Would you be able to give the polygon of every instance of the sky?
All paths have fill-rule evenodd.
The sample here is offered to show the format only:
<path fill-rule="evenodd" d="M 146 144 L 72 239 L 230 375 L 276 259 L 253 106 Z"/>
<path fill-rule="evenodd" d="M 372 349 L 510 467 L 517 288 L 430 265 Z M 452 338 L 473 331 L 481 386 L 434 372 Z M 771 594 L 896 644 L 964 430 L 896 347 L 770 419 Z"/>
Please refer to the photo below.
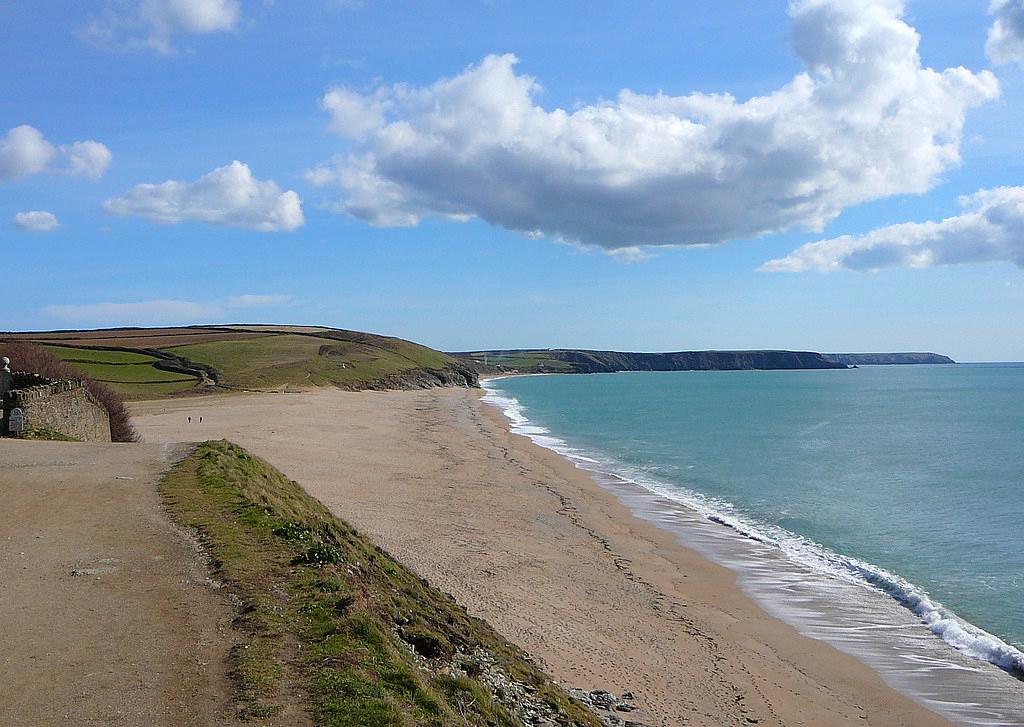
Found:
<path fill-rule="evenodd" d="M 254 322 L 328 325 L 400 336 L 446 350 L 528 347 L 573 347 L 645 351 L 776 348 L 825 352 L 934 350 L 964 361 L 1024 359 L 1024 0 L 829 0 L 611 3 L 489 0 L 410 3 L 345 0 L 13 0 L 0 5 L 0 245 L 5 261 L 0 330 Z"/>

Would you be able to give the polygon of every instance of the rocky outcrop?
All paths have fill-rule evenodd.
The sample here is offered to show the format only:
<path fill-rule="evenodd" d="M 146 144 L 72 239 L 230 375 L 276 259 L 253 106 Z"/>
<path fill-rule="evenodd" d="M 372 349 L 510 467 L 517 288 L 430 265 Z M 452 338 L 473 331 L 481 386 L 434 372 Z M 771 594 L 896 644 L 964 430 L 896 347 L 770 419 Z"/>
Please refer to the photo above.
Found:
<path fill-rule="evenodd" d="M 419 666 L 435 675 L 459 678 L 471 677 L 477 679 L 488 691 L 491 698 L 505 709 L 522 727 L 584 727 L 568 718 L 559 706 L 542 697 L 535 686 L 515 678 L 502 668 L 496 659 L 484 649 L 478 648 L 470 653 L 458 652 L 449 657 L 434 658 L 433 654 L 424 654 L 421 646 L 411 641 L 401 633 L 395 634 L 406 642 Z M 589 702 L 584 702 L 601 720 L 601 725 L 609 725 Z M 574 698 L 579 690 L 569 690 Z M 637 727 L 647 727 L 638 723 Z"/>
<path fill-rule="evenodd" d="M 441 369 L 423 368 L 414 368 L 366 383 L 351 387 L 354 390 L 403 390 L 424 389 L 440 387 L 463 387 L 474 388 L 479 386 L 479 376 L 476 371 L 468 366 L 453 366 Z"/>
<path fill-rule="evenodd" d="M 599 718 L 605 727 L 651 727 L 636 716 L 640 713 L 633 694 L 627 691 L 618 696 L 611 692 L 601 689 L 587 691 L 579 689 L 568 689 L 570 696 L 590 708 Z"/>

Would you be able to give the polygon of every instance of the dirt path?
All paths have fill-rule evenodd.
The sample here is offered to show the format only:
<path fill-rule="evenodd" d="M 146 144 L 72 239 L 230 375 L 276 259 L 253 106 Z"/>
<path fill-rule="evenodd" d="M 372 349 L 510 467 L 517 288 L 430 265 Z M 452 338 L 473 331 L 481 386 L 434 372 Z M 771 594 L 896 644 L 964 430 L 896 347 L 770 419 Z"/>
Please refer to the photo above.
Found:
<path fill-rule="evenodd" d="M 231 609 L 204 584 L 206 572 L 189 543 L 172 527 L 160 507 L 156 484 L 171 451 L 156 445 L 78 444 L 0 440 L 0 686 L 0 726 L 45 725 L 191 725 L 232 724 L 225 665 Z"/>

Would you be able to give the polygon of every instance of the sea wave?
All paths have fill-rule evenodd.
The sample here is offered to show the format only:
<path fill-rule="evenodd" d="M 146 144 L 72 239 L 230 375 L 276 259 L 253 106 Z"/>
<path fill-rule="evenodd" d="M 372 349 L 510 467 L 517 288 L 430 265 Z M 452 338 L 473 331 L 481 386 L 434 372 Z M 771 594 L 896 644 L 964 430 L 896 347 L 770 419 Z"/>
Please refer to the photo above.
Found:
<path fill-rule="evenodd" d="M 888 596 L 917 616 L 925 627 L 952 647 L 971 657 L 995 665 L 1024 680 L 1024 653 L 981 628 L 961 618 L 928 595 L 926 590 L 881 567 L 850 556 L 845 556 L 809 539 L 773 524 L 759 522 L 741 513 L 729 502 L 659 480 L 599 454 L 574 447 L 544 427 L 530 420 L 519 400 L 496 387 L 492 380 L 481 383 L 485 390 L 484 401 L 499 408 L 510 422 L 511 430 L 567 458 L 579 467 L 649 491 L 698 513 L 709 521 L 728 528 L 739 536 L 774 548 L 791 561 L 827 577 L 836 578 Z"/>

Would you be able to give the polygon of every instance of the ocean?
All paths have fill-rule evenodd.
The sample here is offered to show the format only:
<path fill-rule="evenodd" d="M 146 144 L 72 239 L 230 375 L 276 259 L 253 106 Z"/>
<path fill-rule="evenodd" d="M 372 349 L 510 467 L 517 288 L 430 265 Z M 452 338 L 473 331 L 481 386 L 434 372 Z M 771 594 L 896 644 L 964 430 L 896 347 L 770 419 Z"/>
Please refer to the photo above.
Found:
<path fill-rule="evenodd" d="M 856 655 L 879 670 L 890 683 L 963 725 L 1024 725 L 1024 364 L 967 365 L 861 367 L 852 370 L 665 372 L 507 377 L 486 382 L 487 399 L 505 411 L 515 430 L 572 459 L 626 501 L 636 513 L 676 532 L 680 541 L 737 570 L 742 587 L 770 611 L 806 633 Z"/>

